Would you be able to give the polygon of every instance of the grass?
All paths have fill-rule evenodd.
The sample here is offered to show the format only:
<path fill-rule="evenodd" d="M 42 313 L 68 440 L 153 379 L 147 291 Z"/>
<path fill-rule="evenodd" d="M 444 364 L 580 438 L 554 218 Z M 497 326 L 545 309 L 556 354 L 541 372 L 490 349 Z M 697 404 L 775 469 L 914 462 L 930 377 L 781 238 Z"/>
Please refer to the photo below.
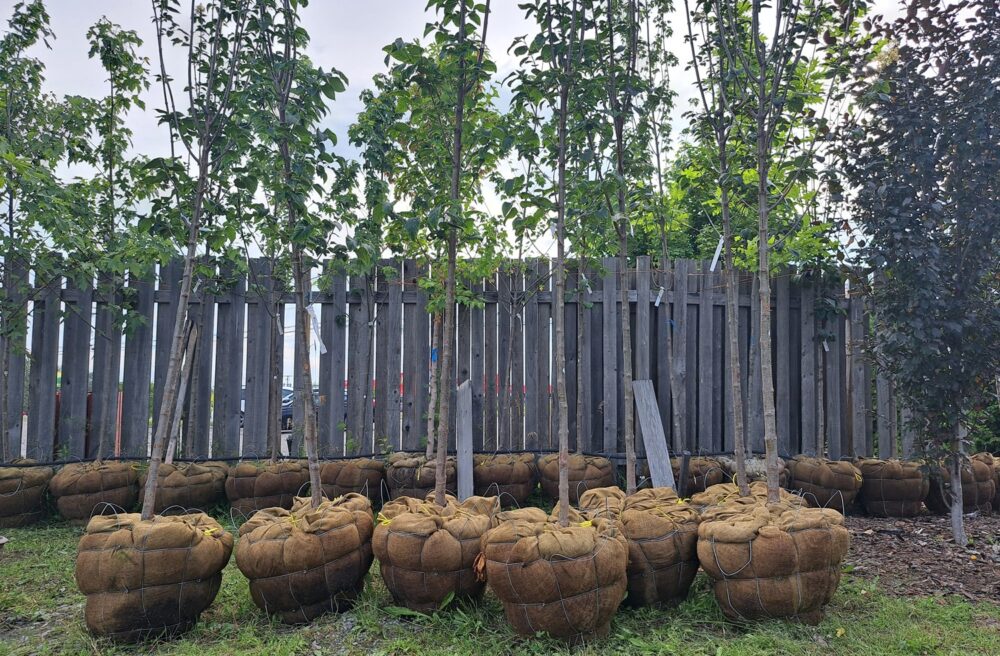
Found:
<path fill-rule="evenodd" d="M 76 543 L 83 529 L 51 522 L 25 529 L 3 531 L 11 541 L 0 555 L 0 654 L 121 654 L 150 653 L 207 656 L 227 654 L 305 655 L 402 654 L 473 654 L 477 656 L 570 653 L 562 644 L 545 638 L 525 639 L 515 636 L 507 626 L 499 602 L 488 593 L 479 603 L 460 604 L 429 617 L 409 617 L 395 609 L 374 565 L 363 598 L 354 610 L 339 616 L 326 616 L 305 627 L 287 627 L 270 621 L 252 604 L 245 580 L 232 560 L 225 571 L 221 593 L 194 630 L 172 641 L 138 647 L 120 647 L 89 637 L 83 624 L 83 597 L 77 592 L 73 577 Z M 619 610 L 609 639 L 574 650 L 577 654 L 681 654 L 727 656 L 790 654 L 1000 654 L 1000 607 L 992 604 L 973 605 L 962 600 L 933 598 L 903 599 L 882 594 L 877 583 L 856 578 L 847 573 L 826 617 L 817 628 L 777 620 L 742 626 L 725 621 L 712 596 L 707 579 L 700 573 L 689 600 L 674 609 Z"/>

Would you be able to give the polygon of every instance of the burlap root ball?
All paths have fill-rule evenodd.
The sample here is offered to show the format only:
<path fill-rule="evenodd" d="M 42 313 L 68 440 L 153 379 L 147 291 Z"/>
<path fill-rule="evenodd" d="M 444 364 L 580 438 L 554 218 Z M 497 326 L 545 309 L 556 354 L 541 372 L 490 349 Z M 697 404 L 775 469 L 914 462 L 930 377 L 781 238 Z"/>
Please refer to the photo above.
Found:
<path fill-rule="evenodd" d="M 533 636 L 537 631 L 574 643 L 608 635 L 612 618 L 622 601 L 627 587 L 626 569 L 628 558 L 628 546 L 616 522 L 599 518 L 562 527 L 557 524 L 518 520 L 504 522 L 482 537 L 482 556 L 477 565 L 477 570 L 503 604 L 507 620 L 518 635 Z"/>
<path fill-rule="evenodd" d="M 382 461 L 368 458 L 358 458 L 354 459 L 329 461 L 320 463 L 320 477 L 324 495 L 331 499 L 352 493 L 365 495 L 369 500 L 377 500 L 381 498 L 382 485 L 385 479 L 385 466 Z"/>
<path fill-rule="evenodd" d="M 0 528 L 17 528 L 37 522 L 42 516 L 44 512 L 43 504 L 46 490 L 54 474 L 52 467 L 40 466 L 20 466 L 16 467 L 0 467 Z M 16 459 L 10 464 L 29 465 L 35 461 L 24 459 Z"/>
<path fill-rule="evenodd" d="M 919 514 L 929 491 L 929 479 L 926 466 L 916 462 L 895 460 L 859 459 L 854 463 L 860 471 L 863 479 L 860 500 L 867 514 L 877 517 L 911 517 Z"/>
<path fill-rule="evenodd" d="M 983 452 L 972 455 L 971 460 L 981 462 L 991 469 L 993 473 L 994 487 L 994 496 L 991 503 L 993 513 L 1000 512 L 1000 459 L 987 452 Z"/>
<path fill-rule="evenodd" d="M 274 464 L 264 461 L 258 462 L 242 462 L 230 468 L 225 484 L 225 491 L 233 511 L 248 518 L 260 509 L 278 507 L 290 510 L 296 497 L 301 494 L 309 480 L 308 464 L 303 461 L 280 461 Z"/>
<path fill-rule="evenodd" d="M 961 473 L 963 512 L 979 511 L 990 512 L 995 494 L 994 472 L 992 467 L 981 460 L 971 460 L 962 464 Z M 952 495 L 950 467 L 939 466 L 940 475 L 930 474 L 929 489 L 925 502 L 931 512 L 939 514 L 947 514 L 950 510 Z"/>
<path fill-rule="evenodd" d="M 569 503 L 577 504 L 581 494 L 589 489 L 607 487 L 615 485 L 615 468 L 611 461 L 603 457 L 578 454 L 570 454 L 568 464 L 569 486 Z M 551 500 L 558 500 L 559 469 L 558 460 L 558 454 L 548 454 L 538 459 L 539 480 L 543 491 Z"/>
<path fill-rule="evenodd" d="M 799 455 L 788 461 L 789 477 L 789 488 L 801 494 L 811 506 L 832 508 L 844 514 L 852 505 L 861 489 L 863 482 L 860 470 L 852 463 L 844 461 L 834 461 L 822 458 Z"/>
<path fill-rule="evenodd" d="M 762 456 L 753 456 L 745 459 L 746 471 L 748 481 L 759 481 L 766 482 L 766 458 Z M 735 458 L 727 456 L 719 456 L 718 460 L 725 470 L 728 482 L 735 482 L 736 468 L 736 462 Z M 778 467 L 779 487 L 788 487 L 789 473 L 786 462 L 782 458 L 778 458 Z"/>
<path fill-rule="evenodd" d="M 391 499 L 402 497 L 409 497 L 420 499 L 435 488 L 436 464 L 435 458 L 428 461 L 424 455 L 400 452 L 391 454 L 387 460 L 386 471 L 386 482 L 389 489 Z M 457 494 L 457 484 L 456 461 L 454 457 L 447 457 L 446 462 L 446 488 L 449 493 Z"/>
<path fill-rule="evenodd" d="M 626 501 L 626 494 L 616 486 L 607 487 L 590 489 L 581 494 L 577 505 L 580 511 L 588 518 L 605 518 L 615 521 L 619 520 Z M 558 503 L 553 511 L 558 512 Z"/>
<path fill-rule="evenodd" d="M 190 629 L 215 598 L 221 583 L 222 571 L 231 556 L 234 540 L 214 519 L 202 513 L 174 516 L 157 516 L 144 522 L 139 514 L 97 516 L 91 519 L 79 544 L 75 574 L 78 587 L 86 597 L 85 622 L 91 633 L 118 641 L 129 642 L 177 634 Z"/>
<path fill-rule="evenodd" d="M 480 538 L 491 527 L 492 515 L 480 511 L 487 506 L 494 512 L 500 508 L 495 497 L 487 501 L 474 496 L 461 503 L 450 501 L 445 507 L 408 497 L 401 497 L 386 504 L 379 514 L 372 542 L 374 553 L 378 559 L 383 580 L 396 604 L 421 612 L 436 611 L 451 595 L 455 599 L 479 597 L 484 585 L 477 579 L 472 567 L 480 550 Z"/>
<path fill-rule="evenodd" d="M 104 514 L 115 511 L 112 506 L 118 510 L 130 511 L 135 505 L 138 498 L 138 468 L 134 463 L 110 461 L 99 462 L 73 463 L 64 466 L 54 475 L 49 484 L 49 491 L 55 501 L 58 512 L 63 518 L 73 521 L 86 521 L 94 514 Z"/>
<path fill-rule="evenodd" d="M 704 491 L 707 487 L 725 482 L 728 478 L 726 471 L 718 459 L 701 456 L 696 456 L 689 459 L 686 493 L 687 496 Z M 652 483 L 649 479 L 650 473 L 648 463 L 644 462 L 639 466 L 639 477 L 644 480 L 639 487 L 652 487 Z M 680 457 L 674 457 L 671 464 L 676 486 L 680 487 L 680 477 L 682 461 Z"/>
<path fill-rule="evenodd" d="M 699 567 L 697 552 L 698 527 L 701 521 L 699 512 L 687 503 L 682 502 L 671 488 L 661 487 L 641 490 L 626 498 L 620 516 L 621 529 L 627 541 L 629 553 L 628 564 L 628 592 L 626 603 L 634 607 L 658 604 L 675 605 L 686 598 Z"/>
<path fill-rule="evenodd" d="M 734 483 L 724 483 L 711 486 L 703 492 L 693 495 L 690 500 L 691 505 L 701 511 L 715 506 L 726 505 L 745 505 L 767 500 L 767 486 L 765 481 L 755 481 L 749 484 L 750 497 L 741 497 L 738 486 Z M 808 504 L 804 498 L 779 488 L 779 501 L 793 505 L 804 507 Z"/>
<path fill-rule="evenodd" d="M 840 580 L 842 561 L 848 550 L 850 539 L 842 513 L 826 508 L 805 508 L 783 504 L 749 504 L 716 507 L 705 512 L 699 527 L 697 551 L 701 566 L 712 580 L 715 597 L 724 614 L 731 620 L 750 620 L 772 618 L 794 618 L 809 624 L 816 624 L 822 619 L 822 607 L 832 599 Z"/>
<path fill-rule="evenodd" d="M 206 510 L 225 498 L 225 484 L 229 467 L 224 463 L 183 463 L 162 463 L 158 469 L 158 483 L 154 509 L 157 514 L 177 514 Z M 139 487 L 144 488 L 147 478 L 145 470 L 139 478 Z"/>
<path fill-rule="evenodd" d="M 535 488 L 537 479 L 537 470 L 534 454 L 526 453 L 522 454 L 487 454 L 474 456 L 473 465 L 474 493 L 481 496 L 499 496 L 502 504 L 506 507 L 523 505 Z"/>
<path fill-rule="evenodd" d="M 325 500 L 316 508 L 311 507 L 311 498 L 298 498 L 290 511 L 280 508 L 262 509 L 241 526 L 236 552 L 237 566 L 248 579 L 252 599 L 259 608 L 288 624 L 305 623 L 326 612 L 342 612 L 350 609 L 362 592 L 365 577 L 373 560 L 371 541 L 374 528 L 371 504 L 367 497 L 352 493 L 332 500 Z"/>

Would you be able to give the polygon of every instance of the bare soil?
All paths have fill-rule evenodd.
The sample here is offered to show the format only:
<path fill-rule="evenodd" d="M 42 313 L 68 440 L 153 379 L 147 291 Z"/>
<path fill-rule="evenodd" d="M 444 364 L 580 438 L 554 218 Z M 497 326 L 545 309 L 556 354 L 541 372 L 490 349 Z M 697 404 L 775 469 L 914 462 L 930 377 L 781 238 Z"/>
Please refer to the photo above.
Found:
<path fill-rule="evenodd" d="M 970 543 L 965 547 L 959 547 L 953 541 L 948 517 L 927 514 L 907 519 L 889 519 L 852 516 L 846 517 L 846 524 L 851 533 L 852 543 L 846 560 L 854 574 L 863 578 L 876 579 L 887 593 L 899 596 L 931 596 L 958 595 L 974 602 L 985 601 L 1000 605 L 1000 514 L 974 514 L 966 516 L 965 524 Z"/>

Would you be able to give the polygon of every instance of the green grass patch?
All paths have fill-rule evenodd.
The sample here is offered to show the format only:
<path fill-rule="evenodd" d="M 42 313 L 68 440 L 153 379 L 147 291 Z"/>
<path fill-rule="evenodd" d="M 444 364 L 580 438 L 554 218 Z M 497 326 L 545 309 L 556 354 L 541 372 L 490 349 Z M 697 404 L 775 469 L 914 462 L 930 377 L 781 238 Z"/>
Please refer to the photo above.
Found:
<path fill-rule="evenodd" d="M 392 606 L 392 601 L 374 565 L 362 599 L 353 611 L 337 616 L 326 616 L 304 627 L 289 627 L 270 621 L 252 603 L 245 580 L 232 560 L 226 569 L 220 594 L 194 630 L 173 641 L 123 648 L 88 636 L 83 623 L 83 600 L 73 580 L 75 549 L 83 528 L 54 523 L 4 531 L 11 541 L 0 556 L 0 654 L 125 654 L 148 653 L 206 656 L 240 653 L 265 655 L 472 654 L 476 656 L 571 653 L 563 644 L 546 638 L 525 639 L 515 636 L 507 626 L 500 604 L 489 592 L 479 603 L 459 604 L 431 616 L 414 616 Z M 725 620 L 712 597 L 708 580 L 700 574 L 688 601 L 673 609 L 619 610 L 609 639 L 572 650 L 578 654 L 677 654 L 710 656 L 844 654 L 1000 654 L 1000 607 L 990 604 L 974 605 L 959 599 L 897 598 L 881 593 L 877 584 L 846 574 L 823 623 L 816 628 L 779 620 L 738 626 Z"/>

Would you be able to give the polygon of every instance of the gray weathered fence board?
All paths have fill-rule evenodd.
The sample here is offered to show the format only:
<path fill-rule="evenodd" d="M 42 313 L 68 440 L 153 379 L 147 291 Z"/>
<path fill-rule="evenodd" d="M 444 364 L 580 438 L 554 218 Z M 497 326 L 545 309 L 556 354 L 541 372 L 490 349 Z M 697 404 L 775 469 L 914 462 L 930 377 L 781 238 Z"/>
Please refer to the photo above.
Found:
<path fill-rule="evenodd" d="M 775 296 L 774 326 L 773 333 L 775 337 L 775 394 L 777 399 L 790 399 L 791 395 L 790 351 L 791 347 L 790 314 L 790 281 L 788 272 L 783 272 L 777 276 L 774 286 Z M 791 403 L 776 403 L 776 422 L 779 452 L 784 453 L 792 453 L 791 418 Z"/>
<path fill-rule="evenodd" d="M 154 342 L 155 350 L 153 387 L 152 430 L 155 435 L 162 400 L 177 309 L 177 300 L 179 295 L 183 264 L 181 260 L 175 258 L 160 267 L 158 278 L 158 288 Z"/>
<path fill-rule="evenodd" d="M 92 287 L 88 285 L 79 285 L 69 279 L 66 286 L 80 294 L 75 301 L 65 303 L 59 408 L 58 427 L 59 445 L 67 449 L 67 456 L 85 458 L 88 426 L 87 408 L 90 365 L 92 314 Z"/>
<path fill-rule="evenodd" d="M 538 331 L 532 338 L 537 344 L 537 357 L 535 365 L 537 369 L 538 385 L 536 398 L 538 429 L 538 443 L 540 448 L 550 449 L 555 448 L 552 438 L 551 425 L 552 427 L 550 397 L 551 387 L 550 370 L 552 363 L 552 335 L 551 330 L 552 308 L 550 287 L 551 279 L 549 262 L 545 259 L 536 259 L 534 268 L 537 296 L 547 293 L 548 299 L 539 298 L 537 311 Z"/>
<path fill-rule="evenodd" d="M 132 310 L 135 316 L 131 328 L 126 334 L 122 389 L 121 455 L 133 457 L 142 457 L 148 454 L 150 415 L 150 388 L 152 369 L 152 347 L 154 328 L 154 286 L 148 277 L 139 272 L 130 272 L 128 287 L 134 303 Z M 226 387 L 216 384 L 217 394 L 225 394 Z M 238 443 L 236 446 L 232 453 L 238 453 Z M 242 357 L 242 343 L 239 351 Z"/>
<path fill-rule="evenodd" d="M 56 399 L 56 386 L 61 310 L 59 289 L 63 280 L 57 276 L 39 294 L 33 305 L 31 345 L 31 361 L 29 377 L 29 400 L 27 456 L 43 461 L 55 457 Z"/>
<path fill-rule="evenodd" d="M 817 435 L 816 406 L 817 401 L 816 390 L 816 361 L 814 294 L 814 287 L 810 282 L 801 287 L 800 314 L 800 353 L 801 373 L 800 382 L 801 432 L 802 452 L 809 455 L 818 455 L 822 450 L 822 437 Z"/>
<path fill-rule="evenodd" d="M 651 376 L 651 351 L 650 336 L 651 326 L 650 313 L 651 305 L 649 301 L 650 293 L 650 278 L 651 258 L 647 256 L 640 256 L 636 258 L 635 286 L 637 297 L 634 332 L 635 340 L 635 358 L 634 380 L 649 380 Z M 645 450 L 641 422 L 635 422 L 635 442 L 638 455 L 645 455 Z"/>
<path fill-rule="evenodd" d="M 483 312 L 484 318 L 483 368 L 484 384 L 483 414 L 484 430 L 482 441 L 484 449 L 498 449 L 497 438 L 499 389 L 498 370 L 498 303 L 487 303 Z M 484 283 L 484 295 L 497 293 L 497 278 L 496 274 L 491 274 Z"/>
<path fill-rule="evenodd" d="M 122 338 L 120 321 L 122 297 L 112 276 L 100 275 L 98 279 L 95 319 L 94 323 L 93 368 L 91 376 L 91 401 L 90 434 L 87 447 L 87 457 L 108 457 L 114 455 L 117 424 L 121 351 Z M 99 454 L 99 444 L 103 440 L 103 452 Z M 113 289 L 115 295 L 108 299 Z"/>
<path fill-rule="evenodd" d="M 525 274 L 524 340 L 524 413 L 525 448 L 533 450 L 541 447 L 540 434 L 540 405 L 539 401 L 541 384 L 539 359 L 540 355 L 540 325 L 538 300 L 539 284 L 536 260 L 531 260 Z"/>
<path fill-rule="evenodd" d="M 348 395 L 347 432 L 345 454 L 354 455 L 370 452 L 372 407 L 371 395 L 372 383 L 372 352 L 371 300 L 365 276 L 351 276 L 348 295 L 349 309 L 348 336 Z"/>
<path fill-rule="evenodd" d="M 712 356 L 714 346 L 712 337 L 714 332 L 713 322 L 714 316 L 712 298 L 710 291 L 713 287 L 709 261 L 702 261 L 699 284 L 698 322 L 697 339 L 698 344 L 697 361 L 697 437 L 695 450 L 701 452 L 705 451 L 710 452 L 716 451 L 713 445 L 713 379 Z"/>
<path fill-rule="evenodd" d="M 0 401 L 6 404 L 6 425 L 0 427 L 4 434 L 2 442 L 4 448 L 0 455 L 0 461 L 6 461 L 21 455 L 22 419 L 24 404 L 24 387 L 25 383 L 27 322 L 26 313 L 17 312 L 7 318 L 4 335 L 0 335 L 0 351 L 7 359 L 4 369 L 7 377 L 6 397 Z M 29 283 L 28 273 L 21 264 L 10 261 L 8 270 L 9 284 L 5 291 L 6 298 L 12 307 L 20 307 L 26 298 L 25 293 Z"/>
<path fill-rule="evenodd" d="M 469 380 L 465 380 L 458 387 L 456 393 L 456 434 L 457 456 L 456 460 L 457 472 L 457 490 L 460 501 L 466 499 L 473 495 L 473 429 L 472 406 L 472 392 Z"/>
<path fill-rule="evenodd" d="M 484 418 L 484 406 L 486 391 L 485 358 L 485 313 L 483 307 L 471 307 L 470 312 L 470 363 L 471 409 L 473 448 L 477 450 L 483 450 L 485 433 Z M 470 286 L 475 293 L 480 294 L 484 291 L 483 282 L 473 282 Z"/>
<path fill-rule="evenodd" d="M 618 308 L 618 263 L 617 258 L 608 257 L 603 259 L 602 265 L 605 271 L 602 282 L 603 297 L 602 306 L 602 366 L 603 380 L 602 384 L 603 434 L 602 452 L 609 454 L 616 453 L 618 449 L 619 424 L 618 419 L 618 392 L 619 378 L 618 359 L 620 351 L 617 337 L 619 332 L 619 311 L 627 311 L 627 308 Z"/>
<path fill-rule="evenodd" d="M 319 415 L 320 454 L 335 457 L 344 455 L 345 409 L 344 385 L 345 377 L 347 327 L 348 315 L 346 290 L 347 280 L 343 269 L 335 263 L 330 263 L 324 274 L 331 300 L 322 304 L 320 311 L 321 333 L 326 352 L 320 355 L 319 392 L 320 396 Z"/>
<path fill-rule="evenodd" d="M 231 267 L 225 267 L 219 272 L 225 292 L 217 298 L 217 325 L 213 420 L 213 456 L 232 457 L 240 455 L 240 441 L 243 410 L 241 402 L 243 389 L 243 360 L 244 348 L 246 279 L 241 275 L 237 276 Z"/>
<path fill-rule="evenodd" d="M 674 355 L 668 351 L 668 334 L 673 328 L 671 317 L 671 304 L 667 296 L 667 288 L 671 286 L 671 266 L 668 262 L 662 265 L 663 269 L 658 272 L 659 276 L 653 302 L 656 318 L 656 343 L 655 348 L 656 394 L 662 424 L 666 429 L 668 436 L 672 436 L 672 397 L 670 373 L 670 368 L 674 366 Z M 668 443 L 674 444 L 669 438 Z"/>
<path fill-rule="evenodd" d="M 428 353 L 430 346 L 429 321 L 426 309 L 427 300 L 426 295 L 421 291 L 417 299 L 412 303 L 405 304 L 403 310 L 403 410 L 401 448 L 405 451 L 416 451 L 420 449 L 426 436 L 427 389 L 429 377 L 429 360 Z M 426 275 L 426 267 L 411 259 L 406 259 L 403 268 L 404 290 L 419 290 L 419 280 Z"/>
<path fill-rule="evenodd" d="M 394 449 L 398 449 L 400 445 L 401 402 L 400 389 L 400 377 L 402 357 L 402 323 L 403 319 L 402 286 L 402 273 L 399 260 L 387 260 L 381 266 L 383 276 L 380 279 L 380 285 L 388 288 L 387 302 L 379 305 L 380 318 L 378 324 L 379 343 L 376 352 L 377 367 L 376 380 L 376 409 L 379 419 L 380 430 L 376 434 L 376 439 L 383 440 Z M 387 269 L 392 271 L 391 275 L 386 274 Z"/>
<path fill-rule="evenodd" d="M 659 409 L 652 382 L 648 380 L 635 380 L 633 384 L 635 402 L 638 419 L 648 437 L 647 453 L 650 476 L 654 487 L 668 487 L 676 489 L 664 428 L 660 420 Z"/>

